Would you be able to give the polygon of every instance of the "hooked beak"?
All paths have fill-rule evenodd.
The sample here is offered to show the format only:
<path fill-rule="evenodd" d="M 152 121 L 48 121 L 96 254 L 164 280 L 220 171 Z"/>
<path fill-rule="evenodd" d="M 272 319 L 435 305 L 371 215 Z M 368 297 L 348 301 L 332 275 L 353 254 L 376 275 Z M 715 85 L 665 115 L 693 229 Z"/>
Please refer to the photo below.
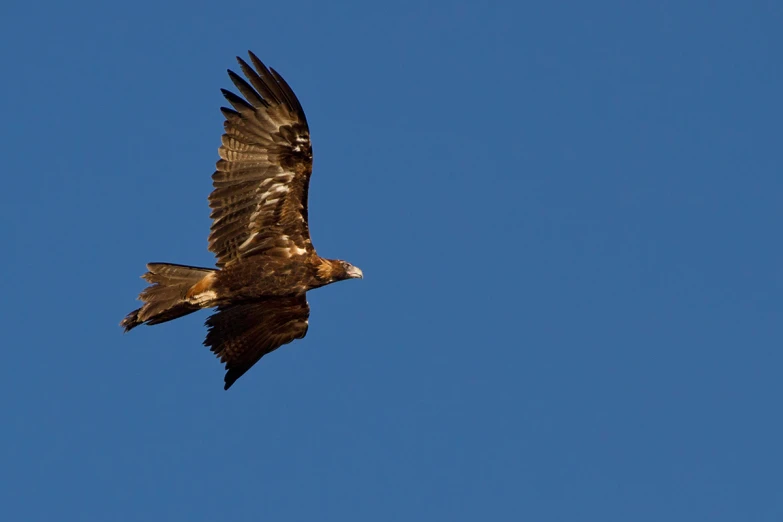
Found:
<path fill-rule="evenodd" d="M 346 270 L 347 275 L 351 278 L 357 278 L 361 279 L 363 278 L 363 274 L 361 270 L 357 267 L 353 266 L 351 266 Z"/>

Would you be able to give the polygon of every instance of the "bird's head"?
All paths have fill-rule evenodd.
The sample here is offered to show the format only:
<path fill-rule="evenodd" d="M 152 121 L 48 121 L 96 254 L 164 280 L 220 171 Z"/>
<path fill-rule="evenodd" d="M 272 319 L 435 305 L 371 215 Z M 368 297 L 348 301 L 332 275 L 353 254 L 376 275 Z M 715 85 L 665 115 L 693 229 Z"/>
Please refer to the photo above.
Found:
<path fill-rule="evenodd" d="M 339 261 L 342 272 L 340 279 L 344 279 L 357 278 L 362 279 L 363 275 L 362 270 L 354 266 L 347 262 L 343 261 Z"/>
<path fill-rule="evenodd" d="M 316 273 L 322 284 L 327 284 L 338 281 L 354 278 L 363 278 L 362 271 L 358 268 L 345 261 L 339 260 L 331 260 L 322 258 L 317 268 Z"/>

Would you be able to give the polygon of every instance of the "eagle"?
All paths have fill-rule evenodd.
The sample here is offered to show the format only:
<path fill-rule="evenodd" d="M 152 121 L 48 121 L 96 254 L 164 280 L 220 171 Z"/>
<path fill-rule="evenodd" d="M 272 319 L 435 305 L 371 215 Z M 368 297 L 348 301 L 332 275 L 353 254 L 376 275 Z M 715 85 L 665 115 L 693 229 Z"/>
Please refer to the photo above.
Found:
<path fill-rule="evenodd" d="M 224 89 L 220 91 L 233 108 L 221 107 L 225 122 L 209 203 L 212 221 L 207 248 L 216 255 L 216 269 L 166 263 L 149 263 L 142 278 L 151 284 L 137 297 L 144 304 L 126 316 L 120 324 L 127 332 L 141 324 L 156 325 L 184 316 L 204 308 L 216 308 L 216 312 L 205 321 L 208 331 L 204 343 L 225 365 L 225 391 L 265 355 L 288 343 L 305 336 L 308 329 L 310 309 L 306 298 L 306 292 L 338 281 L 364 277 L 360 269 L 343 260 L 322 258 L 317 254 L 310 237 L 308 222 L 308 191 L 312 168 L 312 149 L 308 126 L 302 106 L 290 86 L 274 69 L 266 67 L 252 52 L 248 52 L 250 64 L 236 57 L 245 78 L 228 69 L 228 75 L 241 96 Z"/>

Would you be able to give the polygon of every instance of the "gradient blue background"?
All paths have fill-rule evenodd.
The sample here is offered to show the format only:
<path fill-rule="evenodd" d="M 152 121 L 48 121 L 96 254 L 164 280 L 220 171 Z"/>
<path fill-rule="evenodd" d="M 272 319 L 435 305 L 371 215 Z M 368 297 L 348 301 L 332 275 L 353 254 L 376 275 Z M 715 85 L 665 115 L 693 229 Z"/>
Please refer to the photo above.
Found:
<path fill-rule="evenodd" d="M 783 12 L 780 2 L 671 2 L 425 2 L 4 3 L 0 9 L 3 218 L 0 515 L 1 520 L 550 521 L 783 521 L 781 293 L 783 289 L 781 120 Z M 366 278 L 312 292 L 309 336 L 265 358 L 227 393 L 222 390 L 222 367 L 202 345 L 206 312 L 123 336 L 117 322 L 135 306 L 146 261 L 210 265 L 207 197 L 221 131 L 220 88 L 230 86 L 224 70 L 249 48 L 282 73 L 299 95 L 310 121 L 316 157 L 310 194 L 312 235 L 321 255 L 347 259 L 364 269 Z"/>

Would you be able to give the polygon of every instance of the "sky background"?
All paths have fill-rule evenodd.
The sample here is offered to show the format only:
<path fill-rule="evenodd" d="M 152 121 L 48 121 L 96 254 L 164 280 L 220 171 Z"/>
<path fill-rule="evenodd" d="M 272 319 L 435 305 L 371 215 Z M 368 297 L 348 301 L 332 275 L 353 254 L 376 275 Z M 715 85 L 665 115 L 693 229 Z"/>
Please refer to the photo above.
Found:
<path fill-rule="evenodd" d="M 778 1 L 555 2 L 4 2 L 0 10 L 0 133 L 3 155 L 0 219 L 4 222 L 0 311 L 4 362 L 0 367 L 0 519 L 11 521 L 273 520 L 278 521 L 783 521 L 782 307 L 783 133 L 783 8 Z M 231 85 L 225 72 L 249 48 L 284 75 L 305 107 L 314 143 L 315 168 L 310 191 L 311 232 L 320 255 L 346 259 L 364 269 L 365 280 L 336 284 L 309 294 L 312 312 L 308 336 L 266 357 L 225 393 L 222 366 L 202 344 L 208 312 L 123 335 L 117 323 L 135 306 L 145 262 L 162 261 L 209 266 L 207 201 L 222 128 L 220 88 Z"/>

